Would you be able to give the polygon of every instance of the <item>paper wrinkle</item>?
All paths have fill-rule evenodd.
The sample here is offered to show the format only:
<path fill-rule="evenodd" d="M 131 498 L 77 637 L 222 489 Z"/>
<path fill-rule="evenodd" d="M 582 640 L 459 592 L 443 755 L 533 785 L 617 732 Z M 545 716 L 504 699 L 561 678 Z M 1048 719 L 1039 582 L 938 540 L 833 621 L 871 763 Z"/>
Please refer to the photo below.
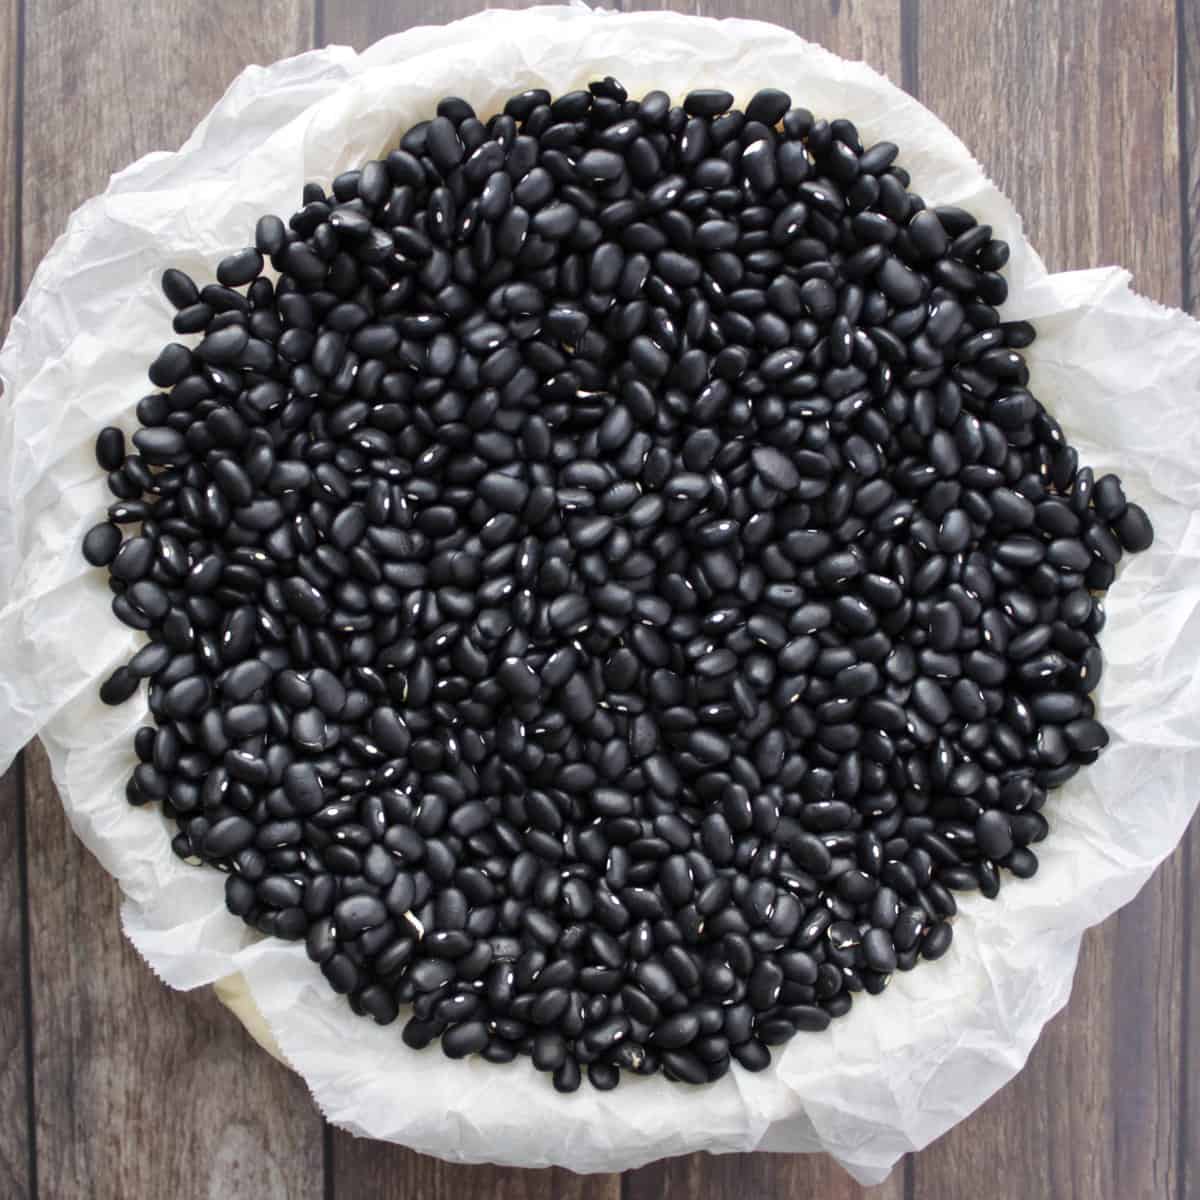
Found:
<path fill-rule="evenodd" d="M 396 1141 L 451 1160 L 610 1171 L 696 1150 L 828 1150 L 863 1183 L 879 1182 L 902 1153 L 924 1146 L 974 1109 L 1019 1070 L 1044 1023 L 1067 1001 L 1082 931 L 1130 899 L 1179 840 L 1197 802 L 1192 781 L 1200 775 L 1200 683 L 1193 677 L 1200 631 L 1200 325 L 1130 291 L 1128 272 L 1110 267 L 1050 275 L 1022 235 L 1019 215 L 936 116 L 861 63 L 849 63 L 772 25 L 648 12 L 618 15 L 551 7 L 478 16 L 385 38 L 361 55 L 337 46 L 242 73 L 178 153 L 153 153 L 113 177 L 106 192 L 82 205 L 37 271 L 0 356 L 6 398 L 0 422 L 0 761 L 41 731 L 72 826 L 124 889 L 124 929 L 159 977 L 179 989 L 219 980 L 245 1020 L 304 1077 L 325 1114 L 354 1133 Z M 323 180 L 385 149 L 443 93 L 464 94 L 486 115 L 515 90 L 544 85 L 557 94 L 612 72 L 636 95 L 660 86 L 678 98 L 691 86 L 720 83 L 743 101 L 760 85 L 782 86 L 818 114 L 853 118 L 866 140 L 895 139 L 917 190 L 931 202 L 966 205 L 1012 243 L 1006 316 L 1034 319 L 1040 337 L 1027 352 L 1034 389 L 1094 467 L 1118 470 L 1153 515 L 1157 542 L 1125 567 L 1110 595 L 1099 703 L 1114 742 L 1098 762 L 1057 793 L 1046 809 L 1055 834 L 1038 848 L 1043 867 L 1033 880 L 1005 884 L 996 902 L 966 897 L 950 954 L 894 981 L 819 1036 L 796 1036 L 761 1075 L 735 1070 L 708 1089 L 632 1077 L 615 1093 L 558 1094 L 523 1061 L 504 1067 L 410 1051 L 392 1028 L 354 1017 L 297 945 L 258 939 L 224 909 L 222 875 L 185 866 L 172 855 L 163 817 L 124 801 L 134 728 L 147 718 L 144 695 L 113 711 L 98 703 L 97 682 L 141 641 L 110 614 L 108 590 L 77 549 L 108 500 L 91 451 L 97 428 L 111 422 L 131 431 L 148 364 L 171 331 L 157 276 L 171 264 L 211 278 L 221 254 L 249 242 L 258 213 L 294 211 L 305 179 Z"/>

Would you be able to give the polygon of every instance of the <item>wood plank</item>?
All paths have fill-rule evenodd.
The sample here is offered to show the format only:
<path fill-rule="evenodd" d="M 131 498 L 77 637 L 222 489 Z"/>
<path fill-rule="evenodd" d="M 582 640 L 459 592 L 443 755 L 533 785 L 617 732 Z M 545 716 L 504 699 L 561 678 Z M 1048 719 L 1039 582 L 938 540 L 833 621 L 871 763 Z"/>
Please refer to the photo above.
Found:
<path fill-rule="evenodd" d="M 1200 1082 L 1196 1077 L 1195 1065 L 1200 1051 L 1200 954 L 1192 944 L 1195 932 L 1200 929 L 1200 896 L 1196 893 L 1200 878 L 1200 838 L 1193 821 L 1193 827 L 1185 838 L 1183 847 L 1184 865 L 1183 891 L 1186 905 L 1183 936 L 1184 950 L 1178 968 L 1184 971 L 1185 1004 L 1181 1051 L 1182 1070 L 1178 1115 L 1180 1130 L 1180 1165 L 1179 1200 L 1200 1200 L 1200 1130 L 1196 1123 L 1196 1114 L 1200 1109 Z M 1200 282 L 1200 278 L 1192 274 L 1193 297 Z"/>
<path fill-rule="evenodd" d="M 19 290 L 20 242 L 20 177 L 21 65 L 20 0 L 0 0 L 0 155 L 0 166 L 4 173 L 4 182 L 0 192 L 0 342 L 7 334 L 8 326 Z"/>
<path fill-rule="evenodd" d="M 20 759 L 0 779 L 0 953 L 7 968 L 0 974 L 0 1109 L 7 1117 L 0 1125 L 0 1194 L 18 1200 L 35 1194 L 30 1172 L 30 1099 L 28 1085 L 28 1055 L 26 947 L 21 838 L 24 815 L 21 792 Z"/>
<path fill-rule="evenodd" d="M 333 1139 L 336 1196 L 447 1198 L 553 1196 L 558 1200 L 613 1198 L 620 1192 L 619 1176 L 577 1177 L 564 1172 L 534 1173 L 449 1165 L 399 1148 L 364 1142 L 335 1131 Z M 693 1155 L 626 1174 L 624 1194 L 628 1199 L 731 1195 L 753 1180 L 750 1196 L 820 1195 L 830 1200 L 849 1200 L 863 1193 L 834 1163 L 806 1156 L 752 1155 L 721 1156 Z M 851 58 L 862 58 L 897 80 L 901 78 L 899 5 L 850 0 L 831 5 L 824 0 L 724 0 L 720 3 L 679 3 L 666 6 L 707 15 L 750 17 L 778 22 Z M 452 0 L 439 4 L 400 4 L 392 0 L 352 6 L 330 0 L 325 9 L 323 37 L 326 42 L 345 42 L 360 49 L 386 34 L 418 24 L 459 18 L 484 7 L 478 0 Z M 877 1200 L 892 1200 L 903 1195 L 902 1171 L 871 1196 Z M 660 3 L 621 0 L 624 10 L 665 7 Z M 499 7 L 527 7 L 519 0 Z"/>
<path fill-rule="evenodd" d="M 394 1145 L 356 1139 L 336 1129 L 333 1134 L 332 1195 L 337 1200 L 486 1200 L 619 1200 L 621 1176 L 614 1174 L 580 1175 L 558 1168 L 535 1170 L 484 1165 L 456 1165 Z"/>
<path fill-rule="evenodd" d="M 918 96 L 952 126 L 1022 212 L 1030 238 L 1053 270 L 1120 262 L 1133 270 L 1138 289 L 1164 302 L 1179 304 L 1180 169 L 1177 130 L 1175 11 L 1171 0 L 1110 0 L 1101 7 L 1061 0 L 1005 0 L 979 9 L 968 23 L 953 0 L 922 0 L 918 48 Z M 981 1110 L 914 1161 L 915 1195 L 952 1195 L 962 1179 L 988 1179 L 990 1197 L 1053 1195 L 1059 1200 L 1174 1196 L 1182 1125 L 1179 1103 L 1183 983 L 1183 858 L 1176 853 L 1130 907 L 1087 936 L 1069 1008 L 1051 1023 L 1021 1076 Z M 1012 131 L 1040 131 L 1034 147 Z"/>
<path fill-rule="evenodd" d="M 902 73 L 900 46 L 899 0 L 877 3 L 867 0 L 803 0 L 800 4 L 789 0 L 682 0 L 665 4 L 649 0 L 603 0 L 594 7 L 628 10 L 672 8 L 705 16 L 737 17 L 773 21 L 850 58 L 863 59 L 899 83 Z M 345 44 L 361 50 L 383 36 L 422 24 L 445 23 L 470 15 L 485 7 L 518 9 L 536 6 L 542 0 L 499 0 L 485 5 L 478 0 L 445 0 L 435 6 L 406 0 L 370 0 L 366 3 L 350 3 L 345 0 L 326 0 L 321 30 L 323 42 Z"/>
<path fill-rule="evenodd" d="M 1184 954 L 1186 1002 L 1182 1050 L 1182 1088 L 1179 1115 L 1181 1131 L 1180 1200 L 1200 1200 L 1200 1130 L 1197 1126 L 1197 1115 L 1200 1111 L 1200 1087 L 1194 1067 L 1200 1052 L 1200 954 L 1191 943 L 1200 927 L 1200 835 L 1194 823 L 1184 843 L 1185 866 L 1184 891 L 1187 903 L 1184 931 Z M 1186 0 L 1178 0 L 1181 76 L 1179 82 L 1183 217 L 1183 301 L 1194 315 L 1200 316 L 1200 8 Z"/>
<path fill-rule="evenodd" d="M 1200 898 L 1197 894 L 1197 883 L 1200 879 L 1200 839 L 1194 826 L 1183 840 L 1184 872 L 1183 888 L 1186 905 L 1183 936 L 1184 950 L 1178 968 L 1184 971 L 1185 1004 L 1181 1050 L 1182 1065 L 1178 1117 L 1180 1130 L 1179 1177 L 1179 1200 L 1200 1200 L 1200 1130 L 1196 1126 L 1196 1114 L 1200 1104 L 1200 1085 L 1196 1078 L 1195 1065 L 1200 1049 L 1200 955 L 1191 943 L 1196 930 L 1200 928 Z"/>
<path fill-rule="evenodd" d="M 622 8 L 627 11 L 670 9 L 708 17 L 753 19 L 775 23 L 848 59 L 864 61 L 899 84 L 902 76 L 901 0 L 670 0 L 666 4 L 654 0 L 622 0 Z"/>
<path fill-rule="evenodd" d="M 120 932 L 118 888 L 70 830 L 51 782 L 44 751 L 37 742 L 26 751 L 29 834 L 37 1165 L 41 1193 L 48 1196 L 155 1197 L 261 1196 L 281 1200 L 314 1200 L 322 1194 L 321 1123 L 299 1078 L 261 1051 L 209 990 L 175 994 L 160 984 Z"/>
<path fill-rule="evenodd" d="M 24 135 L 26 166 L 23 182 L 24 243 L 21 270 L 26 281 L 76 205 L 103 188 L 110 174 L 151 150 L 177 148 L 245 64 L 270 62 L 311 47 L 315 0 L 267 0 L 250 6 L 231 0 L 192 5 L 185 0 L 162 0 L 146 7 L 113 0 L 27 0 Z"/>
<path fill-rule="evenodd" d="M 33 1195 L 35 1184 L 30 1175 L 30 1125 L 28 997 L 22 833 L 24 821 L 24 801 L 21 784 L 21 762 L 19 757 L 0 778 L 0 958 L 8 967 L 0 976 L 0 1110 L 8 1117 L 0 1126 L 0 1194 L 19 1200 Z M 18 0 L 0 0 L 0 163 L 5 181 L 0 191 L 0 341 L 6 336 L 19 288 L 20 230 L 20 122 L 21 46 Z"/>
<path fill-rule="evenodd" d="M 716 1200 L 780 1200 L 784 1197 L 804 1198 L 815 1197 L 826 1200 L 901 1200 L 906 1194 L 906 1166 L 902 1161 L 883 1184 L 871 1189 L 862 1189 L 834 1160 L 826 1155 L 760 1153 L 752 1154 L 693 1155 L 658 1162 L 624 1175 L 623 1200 L 689 1200 L 693 1197 Z"/>
<path fill-rule="evenodd" d="M 919 95 L 964 141 L 1023 215 L 1028 235 L 1052 271 L 1120 263 L 1134 270 L 1136 287 L 1164 302 L 1179 303 L 1178 237 L 1180 201 L 1174 0 L 1105 0 L 1102 16 L 1095 6 L 1071 0 L 999 0 L 966 22 L 955 0 L 921 0 L 919 40 Z M 1035 144 L 1013 133 L 1034 130 Z"/>
<path fill-rule="evenodd" d="M 120 933 L 117 888 L 69 831 L 40 747 L 26 754 L 37 1170 L 41 1194 L 49 1196 L 211 1196 L 318 1197 L 323 1189 L 321 1122 L 300 1079 L 262 1053 L 210 993 L 173 994 L 156 980 Z M 27 279 L 74 207 L 103 186 L 109 174 L 149 150 L 177 146 L 244 64 L 294 54 L 312 44 L 313 4 L 272 0 L 249 9 L 226 0 L 201 7 L 180 2 L 133 7 L 114 0 L 28 0 L 26 16 L 25 148 L 23 278 Z"/>
<path fill-rule="evenodd" d="M 486 4 L 478 0 L 442 0 L 437 4 L 422 0 L 323 0 L 319 37 L 324 44 L 345 44 L 361 51 L 384 36 L 424 25 L 443 24 L 469 16 L 485 8 L 518 9 L 534 7 L 545 0 L 492 0 Z M 613 0 L 600 0 L 592 6 L 599 8 L 617 8 Z"/>
<path fill-rule="evenodd" d="M 1184 247 L 1184 296 L 1191 312 L 1200 315 L 1200 7 L 1188 0 L 1178 0 L 1181 76 L 1179 83 L 1181 133 L 1183 141 L 1182 180 Z"/>

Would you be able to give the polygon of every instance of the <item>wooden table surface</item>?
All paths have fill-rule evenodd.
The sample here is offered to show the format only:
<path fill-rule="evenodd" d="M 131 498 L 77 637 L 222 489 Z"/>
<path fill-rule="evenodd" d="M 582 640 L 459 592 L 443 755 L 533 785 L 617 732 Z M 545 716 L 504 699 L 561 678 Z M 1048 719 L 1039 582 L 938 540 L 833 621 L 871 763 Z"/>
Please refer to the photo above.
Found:
<path fill-rule="evenodd" d="M 829 1159 L 813 1156 L 693 1156 L 607 1177 L 455 1166 L 396 1147 L 358 1141 L 324 1124 L 300 1081 L 258 1049 L 211 993 L 175 994 L 159 983 L 120 934 L 117 888 L 68 830 L 40 748 L 34 744 L 0 783 L 0 1200 L 21 1198 L 427 1200 L 759 1200 L 784 1196 L 847 1200 L 865 1193 Z M 1200 290 L 1200 1 L 1174 0 L 679 0 L 686 12 L 768 19 L 883 71 L 948 121 L 1016 204 L 1051 270 L 1124 263 L 1142 293 L 1196 311 Z M 1191 953 L 1192 929 L 1200 930 L 1200 840 L 1194 831 L 1130 906 L 1087 936 L 1069 1007 L 1048 1026 L 1021 1076 L 949 1135 L 903 1163 L 871 1196 L 881 1200 L 1200 1200 L 1200 954 Z M 150 150 L 176 147 L 240 69 L 332 42 L 364 47 L 385 34 L 423 23 L 452 20 L 485 6 L 477 0 L 0 0 L 0 324 L 4 324 L 38 263 L 76 205 L 103 188 L 109 174 Z M 663 7 L 624 0 L 615 7 Z"/>

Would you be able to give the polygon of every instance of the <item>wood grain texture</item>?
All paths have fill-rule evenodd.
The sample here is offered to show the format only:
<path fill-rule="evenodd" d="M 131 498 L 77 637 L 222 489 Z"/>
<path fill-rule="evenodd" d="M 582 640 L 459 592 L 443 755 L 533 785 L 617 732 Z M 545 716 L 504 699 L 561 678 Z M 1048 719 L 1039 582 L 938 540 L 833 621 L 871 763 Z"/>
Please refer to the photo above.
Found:
<path fill-rule="evenodd" d="M 848 59 L 865 61 L 899 84 L 902 78 L 901 0 L 666 0 L 621 0 L 624 11 L 667 9 L 708 17 L 753 19 L 775 23 Z"/>
<path fill-rule="evenodd" d="M 1179 966 L 1184 973 L 1185 1002 L 1181 1050 L 1181 1087 L 1176 1113 L 1179 1126 L 1179 1200 L 1200 1200 L 1200 1130 L 1196 1126 L 1196 1114 L 1200 1106 L 1200 1081 L 1196 1077 L 1195 1062 L 1200 1049 L 1200 955 L 1192 944 L 1196 929 L 1200 929 L 1200 897 L 1195 893 L 1200 876 L 1200 838 L 1193 827 L 1184 840 L 1182 852 L 1185 858 L 1184 891 L 1186 906 L 1183 918 L 1184 953 Z"/>
<path fill-rule="evenodd" d="M 482 1165 L 452 1164 L 396 1146 L 356 1139 L 336 1130 L 332 1142 L 331 1176 L 334 1200 L 539 1200 L 620 1200 L 620 1174 L 580 1175 L 558 1168 L 533 1170 Z"/>
<path fill-rule="evenodd" d="M 1186 1003 L 1183 1036 L 1183 1084 L 1179 1114 L 1181 1137 L 1179 1200 L 1200 1200 L 1200 1128 L 1196 1127 L 1200 1109 L 1200 1084 L 1194 1066 L 1200 1053 L 1200 951 L 1192 942 L 1200 931 L 1200 832 L 1194 826 L 1184 841 L 1186 910 L 1184 917 L 1184 953 L 1182 963 L 1186 971 Z M 1182 257 L 1184 302 L 1194 315 L 1200 316 L 1200 7 L 1189 0 L 1178 0 L 1180 126 L 1182 154 L 1183 253 Z"/>
<path fill-rule="evenodd" d="M 1175 9 L 1172 0 L 1117 0 L 1099 5 L 1040 0 L 1006 0 L 977 9 L 968 23 L 954 0 L 921 0 L 917 67 L 918 95 L 958 133 L 1023 214 L 1029 236 L 1052 270 L 1120 263 L 1132 269 L 1138 289 L 1166 303 L 1180 303 L 1181 193 L 1176 87 Z M 1181 1141 L 1183 970 L 1183 859 L 1176 853 L 1131 906 L 1086 937 L 1070 1005 L 1047 1029 L 1023 1073 L 987 1105 L 914 1161 L 915 1196 L 951 1195 L 963 1179 L 987 1179 L 989 1197 L 1055 1196 L 1056 1200 L 1158 1200 L 1178 1193 Z M 1037 131 L 1036 148 L 1012 131 Z"/>
<path fill-rule="evenodd" d="M 898 1165 L 886 1182 L 872 1189 L 861 1188 L 834 1160 L 825 1155 L 760 1153 L 724 1155 L 695 1154 L 650 1165 L 623 1175 L 623 1200 L 781 1200 L 786 1197 L 818 1200 L 902 1200 L 906 1196 L 904 1164 Z"/>
<path fill-rule="evenodd" d="M 209 991 L 180 995 L 161 986 L 120 933 L 117 887 L 70 832 L 39 748 L 26 753 L 34 1086 L 39 1194 L 48 1197 L 316 1197 L 323 1191 L 321 1122 L 300 1080 L 263 1054 Z M 250 8 L 229 2 L 129 4 L 116 0 L 28 0 L 25 22 L 24 157 L 22 274 L 26 280 L 76 205 L 103 186 L 109 174 L 149 150 L 176 147 L 247 61 L 268 62 L 311 45 L 312 4 L 273 0 Z"/>
<path fill-rule="evenodd" d="M 4 172 L 0 185 L 0 341 L 6 336 L 19 286 L 20 246 L 20 187 L 21 57 L 20 0 L 0 0 L 0 169 Z"/>
<path fill-rule="evenodd" d="M 1194 315 L 1200 315 L 1200 6 L 1190 0 L 1177 0 L 1179 20 L 1178 29 L 1181 76 L 1179 81 L 1180 113 L 1180 129 L 1182 137 L 1182 197 L 1185 240 L 1183 261 L 1185 301 Z"/>
<path fill-rule="evenodd" d="M 323 0 L 320 6 L 318 29 L 320 40 L 325 44 L 346 44 L 360 51 L 384 36 L 424 25 L 445 24 L 469 16 L 486 8 L 507 9 L 521 9 L 533 7 L 546 0 L 489 0 L 488 4 L 475 0 L 441 0 L 437 4 L 424 0 Z M 616 0 L 596 0 L 592 7 L 613 9 L 621 7 Z"/>
<path fill-rule="evenodd" d="M 210 992 L 174 993 L 158 982 L 121 933 L 118 888 L 68 827 L 39 743 L 26 750 L 28 802 L 37 1160 L 40 1195 L 57 1198 L 208 1197 L 256 1196 L 278 1200 L 315 1200 L 321 1193 L 321 1124 L 299 1078 L 264 1054 Z"/>
<path fill-rule="evenodd" d="M 0 974 L 0 1110 L 6 1117 L 0 1124 L 0 1195 L 19 1200 L 35 1195 L 30 1174 L 30 1136 L 27 1044 L 24 907 L 22 900 L 21 834 L 22 830 L 21 762 L 19 758 L 0 779 L 0 955 L 6 967 Z"/>
<path fill-rule="evenodd" d="M 314 0 L 268 0 L 248 6 L 238 0 L 126 2 L 122 0 L 26 0 L 23 214 L 24 223 L 23 276 L 26 281 L 75 206 L 104 187 L 109 175 L 151 150 L 175 149 L 243 67 L 250 63 L 268 63 L 311 47 Z"/>
<path fill-rule="evenodd" d="M 1200 926 L 1200 836 L 1194 826 L 1184 839 L 1182 853 L 1184 860 L 1183 885 L 1185 905 L 1182 921 L 1183 952 L 1179 965 L 1184 974 L 1185 1003 L 1181 1051 L 1182 1078 L 1177 1115 L 1180 1130 L 1179 1165 L 1179 1200 L 1200 1200 L 1200 1133 L 1196 1115 L 1200 1110 L 1200 1081 L 1197 1077 L 1196 1064 L 1200 1049 L 1200 952 L 1192 943 Z M 1193 297 L 1200 280 L 1193 274 L 1191 283 Z"/>
<path fill-rule="evenodd" d="M 28 1073 L 27 985 L 23 855 L 24 806 L 20 757 L 0 779 L 0 959 L 6 966 L 0 974 L 0 1110 L 6 1117 L 0 1124 L 0 1194 L 22 1200 L 33 1195 L 34 1183 L 30 1176 L 30 1104 Z M 4 174 L 0 186 L 0 339 L 6 336 L 19 287 L 20 227 L 20 95 L 21 73 L 20 0 L 0 0 L 0 169 Z"/>
<path fill-rule="evenodd" d="M 1052 271 L 1118 263 L 1132 268 L 1138 289 L 1165 302 L 1179 303 L 1179 150 L 1176 87 L 1176 21 L 1174 0 L 994 0 L 964 21 L 962 6 L 953 0 L 920 0 L 918 96 L 960 136 L 1024 217 L 1027 233 Z"/>

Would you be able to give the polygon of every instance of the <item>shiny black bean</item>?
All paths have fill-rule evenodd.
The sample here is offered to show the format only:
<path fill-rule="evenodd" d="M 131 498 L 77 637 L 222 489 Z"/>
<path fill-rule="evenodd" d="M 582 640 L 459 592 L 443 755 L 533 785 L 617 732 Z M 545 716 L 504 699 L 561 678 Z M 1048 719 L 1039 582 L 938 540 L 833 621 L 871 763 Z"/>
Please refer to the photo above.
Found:
<path fill-rule="evenodd" d="M 1128 503 L 1119 517 L 1115 520 L 1113 528 L 1124 550 L 1131 553 L 1137 553 L 1149 548 L 1153 540 L 1153 531 L 1148 516 L 1140 506 L 1134 503 Z"/>
<path fill-rule="evenodd" d="M 117 554 L 122 542 L 121 530 L 114 524 L 105 522 L 91 528 L 85 536 L 82 545 L 82 551 L 85 558 L 91 565 L 98 567 L 107 566 L 112 563 Z"/>
<path fill-rule="evenodd" d="M 686 95 L 683 105 L 684 111 L 692 116 L 715 117 L 729 109 L 733 103 L 733 94 L 719 89 L 695 89 Z"/>
<path fill-rule="evenodd" d="M 146 678 L 153 727 L 138 733 L 129 801 L 160 804 L 177 824 L 176 853 L 229 866 L 227 906 L 263 933 L 298 939 L 352 1009 L 386 1025 L 412 1000 L 404 1041 L 501 1063 L 527 1052 L 560 1090 L 615 1086 L 623 1069 L 697 1083 L 769 1065 L 771 1047 L 848 1011 L 854 992 L 880 992 L 893 971 L 946 953 L 956 887 L 995 896 L 1004 872 L 1032 876 L 1048 790 L 1094 759 L 1109 740 L 1088 695 L 1100 678 L 1101 602 L 1122 555 L 1151 545 L 1150 520 L 1112 475 L 1096 480 L 1030 391 L 1022 354 L 1034 327 L 999 319 L 1008 249 L 968 213 L 912 197 L 893 142 L 864 147 L 850 121 L 823 121 L 766 87 L 739 113 L 724 90 L 694 90 L 676 110 L 664 92 L 634 100 L 611 78 L 564 96 L 525 92 L 485 125 L 464 100 L 449 96 L 386 157 L 307 189 L 290 223 L 266 216 L 202 289 L 177 270 L 162 278 L 177 332 L 202 334 L 196 349 L 169 343 L 149 370 L 160 391 L 136 402 L 131 455 L 117 426 L 100 431 L 95 456 L 119 502 L 83 539 L 84 559 L 109 569 L 114 615 L 150 638 L 99 690 L 118 704 Z"/>
<path fill-rule="evenodd" d="M 444 1053 L 451 1058 L 461 1058 L 482 1052 L 488 1044 L 489 1035 L 486 1024 L 482 1021 L 475 1020 L 451 1026 L 442 1036 L 442 1045 Z"/>
<path fill-rule="evenodd" d="M 262 254 L 255 247 L 249 247 L 223 258 L 217 268 L 217 276 L 219 283 L 226 287 L 239 287 L 250 283 L 261 273 L 264 264 Z"/>
<path fill-rule="evenodd" d="M 981 814 L 975 825 L 975 838 L 980 851 L 992 860 L 1003 860 L 1013 849 L 1013 840 L 1009 820 L 1005 814 L 997 810 L 989 810 Z"/>
<path fill-rule="evenodd" d="M 243 325 L 231 324 L 206 335 L 196 348 L 195 354 L 206 363 L 220 365 L 235 362 L 245 349 L 249 340 L 249 333 Z"/>

